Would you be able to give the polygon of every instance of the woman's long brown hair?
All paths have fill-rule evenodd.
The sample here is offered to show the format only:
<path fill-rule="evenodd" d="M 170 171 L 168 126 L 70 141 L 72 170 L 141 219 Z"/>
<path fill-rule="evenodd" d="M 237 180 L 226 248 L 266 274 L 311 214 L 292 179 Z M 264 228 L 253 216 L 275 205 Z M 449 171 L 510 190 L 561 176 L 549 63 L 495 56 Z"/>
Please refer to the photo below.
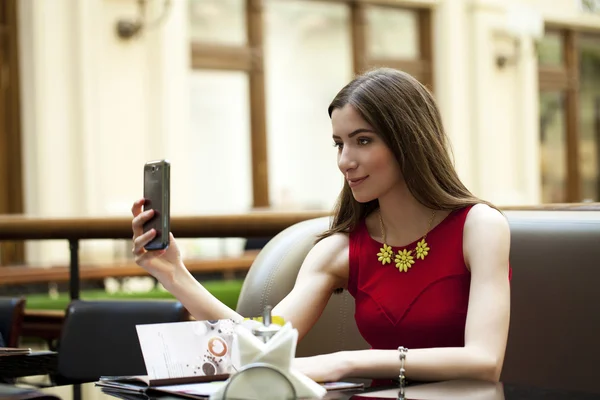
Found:
<path fill-rule="evenodd" d="M 366 73 L 357 77 L 344 87 L 335 97 L 328 108 L 330 118 L 334 109 L 339 109 L 349 104 L 353 106 L 382 139 L 394 155 L 399 164 L 407 186 L 413 196 L 422 204 L 429 208 L 439 210 L 453 210 L 479 203 L 484 203 L 494 208 L 495 206 L 474 196 L 461 182 L 452 162 L 450 145 L 443 127 L 439 110 L 430 92 L 417 80 L 409 74 L 389 68 L 381 68 Z M 319 240 L 340 232 L 350 232 L 357 223 L 378 207 L 378 199 L 359 204 L 354 198 L 346 180 L 334 209 L 333 221 L 330 228 L 320 236 Z"/>

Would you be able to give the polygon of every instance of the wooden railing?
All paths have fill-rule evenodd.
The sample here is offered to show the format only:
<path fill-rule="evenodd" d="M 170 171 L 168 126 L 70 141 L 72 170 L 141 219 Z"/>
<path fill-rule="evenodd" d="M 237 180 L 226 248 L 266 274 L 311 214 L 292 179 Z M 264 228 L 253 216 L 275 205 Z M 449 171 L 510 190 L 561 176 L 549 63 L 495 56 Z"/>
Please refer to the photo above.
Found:
<path fill-rule="evenodd" d="M 21 216 L 0 216 L 0 240 L 37 240 L 64 239 L 69 241 L 70 250 L 69 281 L 70 296 L 73 300 L 79 298 L 80 269 L 79 264 L 79 241 L 86 239 L 127 239 L 132 238 L 131 217 L 44 218 Z M 300 212 L 292 213 L 270 212 L 266 211 L 235 215 L 177 216 L 171 217 L 171 229 L 175 237 L 186 238 L 251 237 L 269 237 L 298 222 L 328 215 L 326 212 Z M 12 279 L 16 280 L 19 274 L 19 270 L 6 270 L 4 274 L 8 277 L 12 272 Z M 86 273 L 93 274 L 94 270 L 86 268 Z"/>
<path fill-rule="evenodd" d="M 4 267 L 0 268 L 0 284 L 12 284 L 51 281 L 69 281 L 71 298 L 79 298 L 79 279 L 97 279 L 108 276 L 133 276 L 145 273 L 131 262 L 98 266 L 79 266 L 78 253 L 78 241 L 88 239 L 128 239 L 132 237 L 130 217 L 46 218 L 19 216 L 0 216 L 0 240 L 37 240 L 60 239 L 68 240 L 70 244 L 70 267 L 60 266 L 48 268 L 40 268 Z M 192 216 L 174 216 L 171 220 L 171 228 L 176 237 L 190 238 L 223 237 L 269 237 L 298 222 L 328 215 L 325 211 L 300 212 L 290 213 L 267 211 L 243 214 Z M 248 269 L 256 254 L 246 254 L 234 259 L 210 260 L 190 260 L 186 264 L 192 272 L 211 272 L 241 270 Z M 503 210 L 577 210 L 581 211 L 600 210 L 600 203 L 580 203 L 578 204 L 557 204 L 532 206 L 502 207 Z"/>
<path fill-rule="evenodd" d="M 2 215 L 0 219 L 0 240 L 33 240 L 56 239 L 78 240 L 85 239 L 127 239 L 132 237 L 131 218 L 127 217 L 50 218 L 45 218 L 22 216 L 10 216 Z M 240 237 L 257 237 L 272 236 L 284 229 L 294 224 L 308 219 L 326 216 L 327 212 L 318 211 L 289 213 L 264 211 L 235 215 L 175 216 L 171 217 L 171 230 L 176 237 L 199 238 Z"/>
<path fill-rule="evenodd" d="M 7 266 L 0 268 L 0 285 L 7 285 L 28 284 L 48 282 L 70 282 L 70 276 L 69 267 L 62 265 L 42 267 Z M 189 271 L 194 274 L 220 273 L 226 275 L 240 271 L 248 271 L 259 251 L 246 251 L 241 256 L 233 257 L 198 259 L 185 259 L 184 263 Z M 147 276 L 147 272 L 132 261 L 123 261 L 121 262 L 83 265 L 79 265 L 79 276 L 81 280 L 97 280 L 109 277 L 124 277 Z"/>
<path fill-rule="evenodd" d="M 68 240 L 70 244 L 70 265 L 44 268 L 14 266 L 0 268 L 0 284 L 13 284 L 52 281 L 56 282 L 69 281 L 71 298 L 79 298 L 79 279 L 97 279 L 108 276 L 133 276 L 146 274 L 132 262 L 123 262 L 116 264 L 79 266 L 78 253 L 78 241 L 88 239 L 128 239 L 132 237 L 130 217 L 47 218 L 0 215 L 0 240 L 37 240 L 60 239 Z M 309 219 L 329 215 L 323 211 L 300 212 L 290 213 L 266 211 L 245 214 L 192 216 L 174 216 L 171 220 L 171 228 L 176 237 L 190 238 L 223 237 L 269 237 L 296 223 Z M 216 260 L 187 260 L 186 264 L 192 272 L 212 272 L 242 270 L 248 270 L 256 254 L 245 254 L 241 257 Z M 553 204 L 547 205 L 502 207 L 503 210 L 555 210 L 600 211 L 600 203 L 581 203 L 577 204 Z"/>
<path fill-rule="evenodd" d="M 506 211 L 600 211 L 600 202 L 590 202 L 586 203 L 567 203 L 545 204 L 525 206 L 508 206 L 500 207 L 501 210 Z"/>
<path fill-rule="evenodd" d="M 291 225 L 306 220 L 331 215 L 325 211 L 282 212 L 265 211 L 240 214 L 192 216 L 172 216 L 171 221 L 171 229 L 176 237 L 197 238 L 242 237 L 260 237 L 273 236 Z M 128 239 L 132 237 L 131 217 L 95 217 L 73 218 L 50 218 L 23 216 L 0 215 L 0 240 L 34 240 L 57 239 L 77 240 L 86 239 Z M 550 204 L 526 206 L 511 206 L 499 207 L 503 210 L 555 210 L 600 211 L 600 203 L 566 203 L 564 204 Z"/>

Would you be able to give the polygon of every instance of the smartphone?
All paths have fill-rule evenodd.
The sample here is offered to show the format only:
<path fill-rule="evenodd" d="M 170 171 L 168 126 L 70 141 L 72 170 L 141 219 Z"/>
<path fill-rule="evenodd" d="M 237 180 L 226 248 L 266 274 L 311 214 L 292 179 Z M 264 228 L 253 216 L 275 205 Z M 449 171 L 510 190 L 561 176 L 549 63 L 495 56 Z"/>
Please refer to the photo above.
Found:
<path fill-rule="evenodd" d="M 145 201 L 143 207 L 144 211 L 151 209 L 155 211 L 153 218 L 148 221 L 144 224 L 144 233 L 154 228 L 157 232 L 154 239 L 145 245 L 145 250 L 159 250 L 166 249 L 169 243 L 170 221 L 170 164 L 168 160 L 148 161 L 144 166 L 144 197 Z"/>

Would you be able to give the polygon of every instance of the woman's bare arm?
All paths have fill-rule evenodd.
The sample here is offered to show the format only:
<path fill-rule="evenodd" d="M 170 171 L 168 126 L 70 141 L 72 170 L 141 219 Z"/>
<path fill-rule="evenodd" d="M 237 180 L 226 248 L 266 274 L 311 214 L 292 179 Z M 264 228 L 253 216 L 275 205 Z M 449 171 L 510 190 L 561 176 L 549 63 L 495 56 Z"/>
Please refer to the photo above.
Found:
<path fill-rule="evenodd" d="M 347 234 L 338 233 L 321 240 L 311 250 L 303 262 L 294 286 L 292 290 L 273 310 L 273 314 L 282 316 L 285 321 L 290 321 L 293 327 L 299 331 L 299 340 L 311 329 L 322 313 L 331 295 L 336 288 L 347 286 L 348 272 L 348 250 L 349 242 Z"/>
<path fill-rule="evenodd" d="M 322 312 L 333 290 L 338 287 L 346 287 L 348 259 L 348 236 L 343 234 L 337 234 L 322 240 L 313 247 L 302 264 L 293 290 L 273 309 L 273 314 L 281 316 L 287 321 L 291 321 L 294 327 L 299 329 L 300 338 L 310 329 Z M 133 218 L 132 222 L 134 247 L 133 252 L 136 258 L 136 263 L 145 269 L 152 275 L 172 294 L 182 303 L 195 319 L 202 320 L 223 319 L 227 318 L 242 322 L 243 317 L 216 298 L 194 278 L 184 265 L 175 239 L 171 233 L 169 247 L 165 250 L 146 251 L 143 247 L 157 235 L 153 230 L 143 233 L 143 224 L 154 216 L 154 210 L 142 211 L 144 199 L 135 202 L 132 208 Z"/>

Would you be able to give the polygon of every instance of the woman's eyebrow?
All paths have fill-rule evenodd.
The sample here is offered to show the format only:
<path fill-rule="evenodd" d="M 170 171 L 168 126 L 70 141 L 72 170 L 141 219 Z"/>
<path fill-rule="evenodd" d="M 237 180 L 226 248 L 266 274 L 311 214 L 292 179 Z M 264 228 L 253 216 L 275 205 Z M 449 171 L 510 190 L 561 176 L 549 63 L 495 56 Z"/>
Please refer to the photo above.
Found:
<path fill-rule="evenodd" d="M 362 128 L 360 128 L 355 130 L 348 135 L 349 138 L 351 138 L 356 135 L 362 133 L 376 133 L 370 129 Z M 339 136 L 335 135 L 331 136 L 335 139 L 341 139 Z"/>

